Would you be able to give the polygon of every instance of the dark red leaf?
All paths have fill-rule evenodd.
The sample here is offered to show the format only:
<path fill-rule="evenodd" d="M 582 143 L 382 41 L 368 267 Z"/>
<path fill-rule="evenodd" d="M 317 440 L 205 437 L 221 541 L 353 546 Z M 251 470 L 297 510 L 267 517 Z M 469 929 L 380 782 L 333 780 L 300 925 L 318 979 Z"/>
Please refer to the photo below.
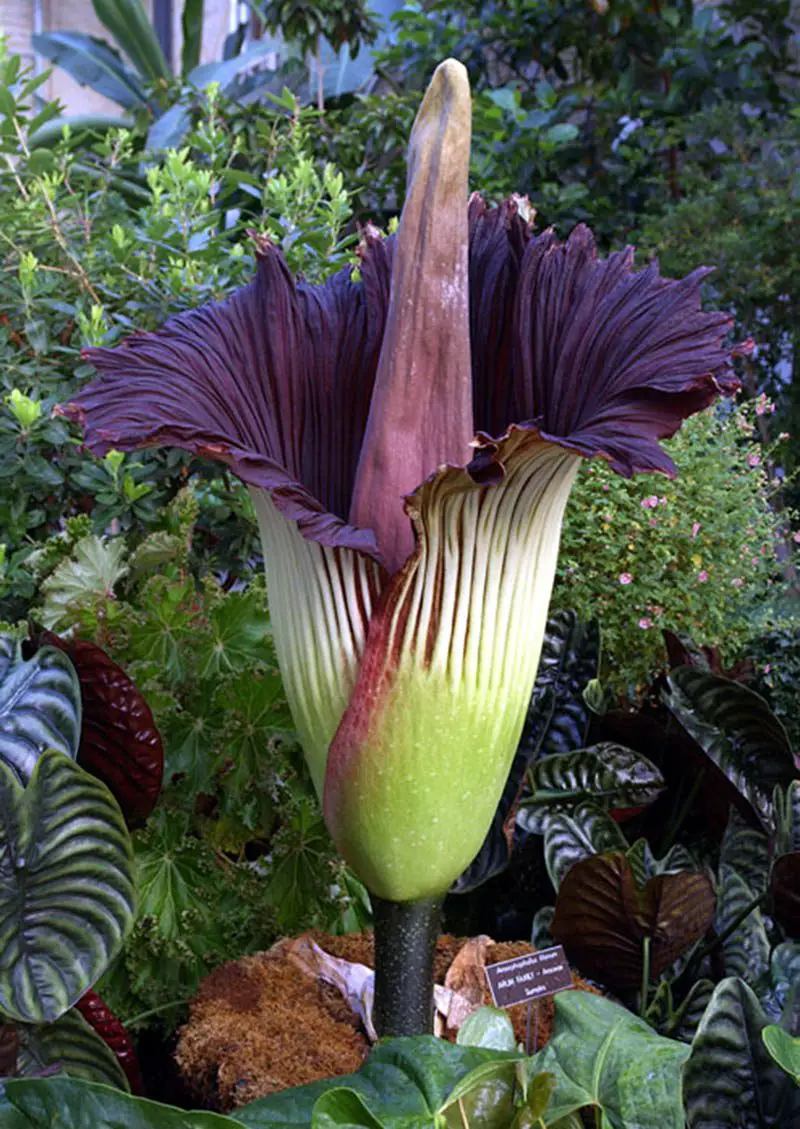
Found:
<path fill-rule="evenodd" d="M 164 760 L 163 745 L 150 708 L 129 676 L 97 645 L 83 640 L 67 641 L 50 632 L 44 632 L 36 638 L 39 644 L 57 647 L 68 655 L 78 674 L 82 696 L 83 720 L 78 763 L 105 783 L 117 800 L 129 825 L 143 822 L 153 810 L 161 790 Z"/>
<path fill-rule="evenodd" d="M 138 1058 L 128 1031 L 121 1022 L 110 1010 L 98 994 L 90 990 L 79 1000 L 75 1006 L 85 1020 L 103 1040 L 116 1056 L 127 1078 L 133 1094 L 144 1095 L 144 1087 Z"/>
<path fill-rule="evenodd" d="M 11 1024 L 0 1024 L 0 1078 L 7 1078 L 16 1074 L 18 1053 L 18 1034 L 15 1026 Z"/>
<path fill-rule="evenodd" d="M 569 871 L 560 886 L 552 928 L 553 937 L 565 947 L 570 957 L 583 971 L 618 989 L 633 988 L 640 986 L 643 969 L 643 940 L 650 937 L 650 976 L 656 978 L 709 929 L 714 916 L 715 898 L 712 882 L 703 874 L 687 872 L 654 876 L 641 890 L 637 886 L 629 861 L 622 852 L 609 852 L 582 860 Z"/>
<path fill-rule="evenodd" d="M 800 850 L 780 856 L 774 863 L 771 876 L 771 886 L 774 917 L 792 938 L 800 938 Z"/>

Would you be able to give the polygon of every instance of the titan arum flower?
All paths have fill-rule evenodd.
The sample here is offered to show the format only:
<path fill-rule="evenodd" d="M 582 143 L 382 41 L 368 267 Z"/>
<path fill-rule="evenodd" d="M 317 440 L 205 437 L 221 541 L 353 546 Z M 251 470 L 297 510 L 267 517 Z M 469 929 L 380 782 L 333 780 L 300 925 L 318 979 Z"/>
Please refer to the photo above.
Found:
<path fill-rule="evenodd" d="M 286 691 L 331 834 L 342 854 L 376 897 L 379 959 L 376 1008 L 385 1033 L 424 1027 L 430 1012 L 429 936 L 417 944 L 420 906 L 430 925 L 435 903 L 481 848 L 513 759 L 539 661 L 565 503 L 582 460 L 599 455 L 621 473 L 675 470 L 657 441 L 674 433 L 684 418 L 736 387 L 725 339 L 729 317 L 700 311 L 701 269 L 681 281 L 662 280 L 655 265 L 635 271 L 630 249 L 599 259 L 591 232 L 579 225 L 563 244 L 550 231 L 533 235 L 520 197 L 493 208 L 467 192 L 471 113 L 466 69 L 451 59 L 437 69 L 410 135 L 407 194 L 397 236 L 384 239 L 367 227 L 360 248 L 360 281 L 344 270 L 319 287 L 294 282 L 277 247 L 261 240 L 255 280 L 225 301 L 174 317 L 157 333 L 135 334 L 119 348 L 86 351 L 101 376 L 63 411 L 84 424 L 87 444 L 95 453 L 170 445 L 226 463 L 250 487 L 263 541 L 275 642 Z M 381 957 L 384 923 L 405 933 L 408 961 L 421 960 L 420 976 Z M 407 999 L 395 1009 L 386 997 L 416 979 L 422 982 L 416 1005 Z"/>

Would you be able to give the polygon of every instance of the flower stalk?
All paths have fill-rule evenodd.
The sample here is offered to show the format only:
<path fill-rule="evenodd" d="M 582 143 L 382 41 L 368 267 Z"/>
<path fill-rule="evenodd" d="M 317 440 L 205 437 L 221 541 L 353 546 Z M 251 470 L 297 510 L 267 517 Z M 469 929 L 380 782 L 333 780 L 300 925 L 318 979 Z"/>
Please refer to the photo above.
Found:
<path fill-rule="evenodd" d="M 433 1033 L 434 1008 L 433 989 L 433 964 L 441 917 L 442 897 L 433 897 L 402 903 L 372 897 L 375 947 L 375 980 L 373 1021 L 380 1038 Z"/>

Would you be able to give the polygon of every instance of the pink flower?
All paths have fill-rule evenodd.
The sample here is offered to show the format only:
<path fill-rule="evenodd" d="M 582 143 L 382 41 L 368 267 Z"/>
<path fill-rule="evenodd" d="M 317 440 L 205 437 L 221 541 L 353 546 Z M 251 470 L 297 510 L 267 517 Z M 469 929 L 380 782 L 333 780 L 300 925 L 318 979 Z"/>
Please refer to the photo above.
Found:
<path fill-rule="evenodd" d="M 782 441 L 788 440 L 790 437 L 790 433 L 785 431 L 784 431 L 779 434 L 778 439 Z"/>
<path fill-rule="evenodd" d="M 651 509 L 655 508 L 659 504 L 659 500 L 657 496 L 652 495 L 643 499 L 641 503 L 642 508 Z"/>
<path fill-rule="evenodd" d="M 694 540 L 697 536 L 699 532 L 701 527 L 701 523 L 695 522 L 692 526 L 691 540 Z"/>
<path fill-rule="evenodd" d="M 638 622 L 638 626 L 642 629 L 649 629 L 652 625 L 651 621 L 645 617 L 641 617 Z"/>
<path fill-rule="evenodd" d="M 652 516 L 649 520 L 649 525 L 652 527 L 656 527 L 659 523 L 657 518 L 653 517 Z"/>
<path fill-rule="evenodd" d="M 796 543 L 800 543 L 800 531 L 793 533 L 793 539 Z"/>
<path fill-rule="evenodd" d="M 631 574 L 626 572 L 622 572 L 619 577 L 619 583 L 623 585 L 628 585 L 631 583 L 633 578 Z"/>
<path fill-rule="evenodd" d="M 708 580 L 708 575 L 706 570 L 701 570 L 698 574 L 698 578 L 699 582 L 703 583 Z"/>
<path fill-rule="evenodd" d="M 731 581 L 732 587 L 738 588 L 742 587 L 744 582 L 742 578 L 736 577 Z"/>
<path fill-rule="evenodd" d="M 771 671 L 771 664 L 767 663 L 764 667 L 764 671 L 763 669 L 764 674 L 769 674 Z"/>
<path fill-rule="evenodd" d="M 748 456 L 748 462 L 751 467 L 756 467 L 760 465 L 761 459 L 758 454 L 753 453 Z"/>

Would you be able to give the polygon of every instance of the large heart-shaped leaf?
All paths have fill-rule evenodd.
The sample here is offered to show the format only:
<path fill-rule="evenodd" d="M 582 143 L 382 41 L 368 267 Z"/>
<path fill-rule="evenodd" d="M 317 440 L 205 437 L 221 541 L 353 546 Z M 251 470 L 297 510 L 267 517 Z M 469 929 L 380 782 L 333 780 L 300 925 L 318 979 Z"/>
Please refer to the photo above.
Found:
<path fill-rule="evenodd" d="M 599 661 L 599 628 L 595 622 L 586 625 L 579 622 L 573 611 L 557 612 L 548 620 L 538 672 L 519 745 L 491 826 L 480 851 L 473 862 L 452 886 L 452 893 L 467 893 L 507 868 L 511 853 L 514 808 L 522 790 L 526 771 L 535 758 L 582 746 L 588 725 L 589 711 L 583 697 L 583 688 L 596 674 Z"/>
<path fill-rule="evenodd" d="M 586 858 L 570 870 L 559 888 L 552 928 L 554 938 L 565 947 L 569 956 L 586 972 L 618 988 L 636 988 L 641 982 L 644 965 L 644 940 L 649 937 L 651 977 L 656 978 L 698 939 L 704 935 L 713 920 L 715 898 L 711 882 L 704 874 L 688 872 L 655 876 L 641 889 L 637 888 L 629 861 L 621 851 Z"/>
<path fill-rule="evenodd" d="M 136 1094 L 144 1094 L 144 1087 L 138 1057 L 128 1031 L 96 992 L 89 990 L 77 1003 L 75 1009 L 110 1050 L 124 1073 L 132 1092 Z"/>
<path fill-rule="evenodd" d="M 71 1009 L 53 1023 L 34 1025 L 23 1024 L 18 1026 L 19 1042 L 18 1073 L 22 1076 L 35 1076 L 52 1067 L 57 1067 L 70 1076 L 92 1082 L 100 1082 L 125 1091 L 128 1087 L 126 1076 L 113 1052 L 75 1009 Z"/>
<path fill-rule="evenodd" d="M 689 667 L 681 667 L 667 676 L 671 693 L 665 697 L 666 704 L 684 728 L 751 805 L 768 831 L 772 828 L 772 794 L 775 787 L 789 787 L 798 774 L 790 743 L 784 727 L 761 696 L 741 684 L 719 676 Z"/>
<path fill-rule="evenodd" d="M 84 715 L 77 763 L 105 783 L 117 800 L 129 824 L 143 822 L 151 813 L 160 795 L 164 765 L 163 744 L 151 710 L 133 681 L 101 648 L 86 640 L 65 641 L 48 631 L 40 637 L 43 643 L 65 651 L 78 674 Z"/>
<path fill-rule="evenodd" d="M 571 812 L 557 810 L 548 813 L 544 821 L 544 851 L 547 870 L 553 886 L 557 891 L 567 872 L 581 860 L 606 851 L 627 850 L 628 843 L 615 821 L 605 812 L 591 804 L 580 804 Z"/>
<path fill-rule="evenodd" d="M 666 786 L 657 767 L 639 753 L 612 742 L 604 742 L 587 748 L 550 756 L 540 760 L 530 768 L 529 779 L 532 794 L 525 799 L 517 815 L 517 824 L 530 833 L 543 835 L 546 812 L 558 809 L 568 809 L 586 801 L 604 810 L 644 808 L 652 802 Z"/>
<path fill-rule="evenodd" d="M 761 1038 L 767 1019 L 751 989 L 741 979 L 729 978 L 718 984 L 692 1043 L 691 1056 L 685 1067 L 684 1082 L 689 1129 L 788 1129 L 800 1120 L 800 1090 L 771 1058 Z"/>
<path fill-rule="evenodd" d="M 663 1129 L 685 1129 L 681 1094 L 681 1068 L 690 1053 L 689 1046 L 658 1036 L 647 1023 L 609 1000 L 583 992 L 567 991 L 556 996 L 554 1034 L 549 1044 L 529 1061 L 530 1074 L 549 1073 L 556 1078 L 556 1088 L 546 1112 L 548 1125 L 588 1105 L 601 1110 L 603 1126 L 607 1129 L 631 1129 L 635 1126 Z"/>
<path fill-rule="evenodd" d="M 769 969 L 770 947 L 762 914 L 759 908 L 755 906 L 723 942 L 723 956 L 725 975 L 738 976 L 754 985 Z M 720 868 L 717 890 L 717 904 L 715 918 L 715 929 L 718 935 L 727 931 L 753 901 L 755 896 L 752 890 L 735 870 L 723 864 Z"/>
<path fill-rule="evenodd" d="M 42 755 L 25 790 L 6 766 L 0 763 L 0 1011 L 21 1022 L 51 1022 L 71 1007 L 98 978 L 119 949 L 133 919 L 134 895 L 132 846 L 118 806 L 105 786 L 61 753 L 50 750 Z"/>
<path fill-rule="evenodd" d="M 800 939 L 800 851 L 794 851 L 788 854 L 781 855 L 774 863 L 771 875 L 772 914 L 789 936 Z"/>
<path fill-rule="evenodd" d="M 23 658 L 20 642 L 7 635 L 0 635 L 0 761 L 8 765 L 21 783 L 27 782 L 41 753 L 48 748 L 56 749 L 73 758 L 77 755 L 81 724 L 81 700 L 77 675 L 67 657 L 53 648 L 43 648 L 27 661 Z"/>
<path fill-rule="evenodd" d="M 22 1118 L 20 1129 L 101 1129 L 242 1129 L 240 1121 L 213 1113 L 187 1111 L 129 1095 L 105 1085 L 88 1083 L 63 1076 L 44 1079 L 17 1079 L 6 1083 L 7 1096 L 12 1106 Z"/>
<path fill-rule="evenodd" d="M 519 1054 L 455 1045 L 429 1037 L 394 1039 L 376 1046 L 362 1068 L 354 1074 L 285 1091 L 260 1100 L 237 1110 L 236 1117 L 249 1129 L 329 1129 L 334 1125 L 411 1129 L 459 1129 L 463 1125 L 459 1102 L 470 1124 L 487 1129 L 507 1129 L 511 1119 L 515 1065 L 524 1057 Z M 345 1102 L 349 1120 L 331 1120 L 331 1101 Z M 350 1094 L 360 1099 L 361 1110 Z"/>

